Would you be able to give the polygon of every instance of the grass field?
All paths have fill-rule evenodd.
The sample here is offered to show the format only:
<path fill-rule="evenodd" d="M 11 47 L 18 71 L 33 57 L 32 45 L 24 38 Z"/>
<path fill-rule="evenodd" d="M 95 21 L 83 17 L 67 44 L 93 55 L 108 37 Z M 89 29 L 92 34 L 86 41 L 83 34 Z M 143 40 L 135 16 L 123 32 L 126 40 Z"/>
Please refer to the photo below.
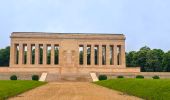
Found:
<path fill-rule="evenodd" d="M 112 80 L 99 81 L 94 83 L 111 89 L 112 89 L 120 91 L 126 94 L 132 95 L 148 100 L 170 100 L 170 80 L 168 79 L 154 79 L 156 80 L 150 79 L 110 79 Z"/>
<path fill-rule="evenodd" d="M 0 80 L 0 100 L 3 100 L 9 97 L 14 96 L 21 93 L 34 88 L 39 86 L 45 84 L 45 82 L 33 81 L 23 81 L 19 80 L 15 81 L 5 80 Z"/>

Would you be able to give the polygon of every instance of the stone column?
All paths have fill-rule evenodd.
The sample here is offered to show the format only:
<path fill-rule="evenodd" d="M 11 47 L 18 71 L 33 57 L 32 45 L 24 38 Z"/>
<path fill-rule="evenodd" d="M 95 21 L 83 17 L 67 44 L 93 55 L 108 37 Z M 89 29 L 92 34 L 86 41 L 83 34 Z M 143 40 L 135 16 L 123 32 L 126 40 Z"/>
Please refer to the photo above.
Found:
<path fill-rule="evenodd" d="M 46 65 L 47 63 L 47 44 L 43 44 L 43 65 Z"/>
<path fill-rule="evenodd" d="M 33 64 L 32 63 L 32 51 L 31 44 L 27 44 L 27 65 Z"/>
<path fill-rule="evenodd" d="M 84 48 L 83 52 L 84 50 L 83 57 L 84 57 L 83 61 L 83 65 L 86 66 L 87 66 L 87 46 L 88 45 L 84 44 Z"/>
<path fill-rule="evenodd" d="M 10 66 L 13 66 L 11 65 L 16 64 L 16 47 L 14 43 L 11 43 L 10 52 Z"/>
<path fill-rule="evenodd" d="M 126 63 L 125 56 L 125 45 L 121 45 L 121 63 L 122 67 L 125 67 Z"/>
<path fill-rule="evenodd" d="M 91 65 L 94 66 L 94 45 L 91 45 Z"/>
<path fill-rule="evenodd" d="M 98 55 L 99 59 L 98 57 L 99 61 L 99 66 L 102 66 L 102 45 L 99 45 L 99 57 Z"/>
<path fill-rule="evenodd" d="M 106 65 L 110 65 L 110 45 L 106 45 Z"/>
<path fill-rule="evenodd" d="M 38 65 L 39 65 L 40 57 L 40 56 L 39 53 L 40 55 L 39 48 L 39 44 L 35 44 L 35 64 Z"/>
<path fill-rule="evenodd" d="M 54 44 L 51 44 L 51 65 L 54 65 L 55 53 L 55 51 Z"/>
<path fill-rule="evenodd" d="M 118 61 L 117 56 L 117 45 L 114 45 L 114 51 L 113 49 L 114 55 L 114 66 L 117 66 L 117 61 L 118 63 L 117 59 Z"/>
<path fill-rule="evenodd" d="M 78 54 L 77 52 L 76 62 L 77 66 L 78 66 L 82 65 L 80 63 L 80 51 L 79 50 L 80 46 L 79 44 L 77 48 Z"/>
<path fill-rule="evenodd" d="M 21 42 L 19 45 L 19 65 L 22 65 L 24 61 L 24 53 L 23 44 Z"/>
<path fill-rule="evenodd" d="M 114 65 L 114 46 L 112 44 L 112 65 Z"/>

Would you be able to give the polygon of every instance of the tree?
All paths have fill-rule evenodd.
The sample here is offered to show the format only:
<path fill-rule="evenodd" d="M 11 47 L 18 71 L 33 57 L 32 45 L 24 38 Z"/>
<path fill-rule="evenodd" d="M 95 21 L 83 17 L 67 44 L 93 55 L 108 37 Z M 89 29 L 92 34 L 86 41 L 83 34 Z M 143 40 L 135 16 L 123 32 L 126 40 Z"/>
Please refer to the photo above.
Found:
<path fill-rule="evenodd" d="M 162 65 L 163 67 L 163 71 L 165 71 L 170 72 L 170 51 L 169 51 L 163 55 Z"/>
<path fill-rule="evenodd" d="M 147 54 L 151 49 L 149 47 L 145 46 L 141 48 L 140 49 L 137 53 L 136 60 L 137 66 L 140 66 L 141 67 L 141 71 L 146 71 L 146 66 Z"/>
<path fill-rule="evenodd" d="M 137 65 L 136 61 L 136 57 L 137 53 L 134 51 L 130 51 L 132 52 L 126 53 L 126 63 L 128 67 L 136 67 Z"/>
<path fill-rule="evenodd" d="M 9 66 L 10 52 L 10 47 L 9 46 L 4 49 L 0 49 L 0 66 Z"/>
<path fill-rule="evenodd" d="M 147 54 L 147 58 L 146 62 L 147 66 L 149 68 L 149 72 L 150 71 L 156 72 L 154 71 L 158 72 L 162 71 L 162 63 L 164 52 L 160 49 L 152 49 L 154 50 L 150 50 Z"/>
<path fill-rule="evenodd" d="M 145 47 L 140 48 L 140 51 L 144 51 L 142 50 L 146 51 L 150 51 L 151 49 L 147 46 L 143 46 Z"/>

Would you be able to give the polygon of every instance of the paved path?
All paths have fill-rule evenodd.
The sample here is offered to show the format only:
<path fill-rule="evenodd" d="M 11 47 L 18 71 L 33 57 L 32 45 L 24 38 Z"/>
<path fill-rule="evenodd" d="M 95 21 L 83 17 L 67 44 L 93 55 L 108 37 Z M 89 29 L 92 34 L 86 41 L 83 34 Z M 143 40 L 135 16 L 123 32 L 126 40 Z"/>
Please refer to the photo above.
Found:
<path fill-rule="evenodd" d="M 56 82 L 52 82 L 54 83 L 49 83 L 45 85 L 29 91 L 15 97 L 10 99 L 11 100 L 142 100 L 138 98 L 133 96 L 125 95 L 119 92 L 102 87 L 91 83 L 85 82 L 61 82 L 63 83 Z"/>

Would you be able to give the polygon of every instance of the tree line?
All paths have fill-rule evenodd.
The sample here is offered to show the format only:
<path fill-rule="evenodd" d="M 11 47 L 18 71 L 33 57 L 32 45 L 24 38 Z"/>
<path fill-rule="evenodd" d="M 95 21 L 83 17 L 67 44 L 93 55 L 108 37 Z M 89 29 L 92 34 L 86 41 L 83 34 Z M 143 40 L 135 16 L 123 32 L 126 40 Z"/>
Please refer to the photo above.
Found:
<path fill-rule="evenodd" d="M 170 51 L 166 52 L 162 51 L 164 50 L 158 49 L 151 49 L 147 46 L 142 47 L 139 51 L 131 51 L 127 53 L 126 54 L 126 61 L 127 67 L 134 67 L 138 66 L 140 67 L 142 72 L 170 72 Z"/>
<path fill-rule="evenodd" d="M 141 69 L 141 71 L 146 72 L 170 72 L 170 51 L 166 52 L 162 51 L 164 50 L 158 49 L 151 49 L 147 46 L 141 47 L 139 51 L 134 51 L 126 52 L 126 61 L 127 67 L 140 67 Z M 9 46 L 3 49 L 0 49 L 0 66 L 9 66 L 10 52 L 10 48 Z M 39 58 L 42 59 L 42 58 L 43 57 Z M 57 51 L 56 53 L 58 53 Z M 42 54 L 41 52 L 40 54 Z M 49 56 L 48 58 L 50 58 Z M 49 60 L 48 62 L 50 62 Z M 42 53 L 42 50 L 41 51 Z"/>

